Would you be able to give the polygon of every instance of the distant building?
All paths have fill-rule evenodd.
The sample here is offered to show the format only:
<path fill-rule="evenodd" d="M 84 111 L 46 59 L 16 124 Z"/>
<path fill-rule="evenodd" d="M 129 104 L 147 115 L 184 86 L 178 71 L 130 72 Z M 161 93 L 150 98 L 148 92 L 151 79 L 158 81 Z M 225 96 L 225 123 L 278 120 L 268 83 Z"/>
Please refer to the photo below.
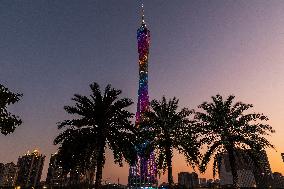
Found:
<path fill-rule="evenodd" d="M 215 183 L 220 183 L 220 180 L 219 179 L 215 179 L 214 182 Z"/>
<path fill-rule="evenodd" d="M 119 184 L 115 184 L 109 183 L 111 184 L 102 185 L 101 188 L 104 189 L 127 189 L 127 187 L 128 186 Z"/>
<path fill-rule="evenodd" d="M 281 153 L 281 156 L 284 163 L 284 153 Z"/>
<path fill-rule="evenodd" d="M 199 187 L 199 182 L 198 175 L 194 172 L 191 173 L 187 172 L 182 172 L 178 173 L 178 185 L 182 188 L 188 189 L 195 188 Z"/>
<path fill-rule="evenodd" d="M 188 172 L 182 172 L 178 173 L 178 184 L 180 187 L 188 189 L 190 185 L 190 178 L 189 174 L 191 173 Z"/>
<path fill-rule="evenodd" d="M 250 166 L 246 166 L 246 165 L 242 159 L 239 158 L 241 157 L 236 157 L 236 162 L 238 162 L 236 166 L 239 179 L 238 179 L 240 188 L 241 187 L 255 187 L 256 185 L 256 183 L 254 175 L 252 170 Z M 228 153 L 224 153 L 222 156 L 221 166 L 219 168 L 219 174 L 220 182 L 221 186 L 225 186 L 229 187 L 232 186 L 233 182 L 233 179 L 230 165 Z"/>
<path fill-rule="evenodd" d="M 248 153 L 242 150 L 241 150 L 238 152 L 243 154 L 243 156 L 236 156 L 236 163 L 237 171 L 239 179 L 239 186 L 242 187 L 257 187 L 255 186 L 269 187 L 272 180 L 272 175 L 271 170 L 266 153 L 265 151 L 260 151 L 259 156 L 259 160 L 261 163 L 258 167 L 253 161 L 247 154 Z M 219 166 L 219 172 L 220 182 L 221 186 L 230 186 L 234 183 L 233 182 L 231 170 L 229 159 L 229 157 L 227 153 L 222 154 L 221 162 L 221 166 Z"/>
<path fill-rule="evenodd" d="M 284 188 L 284 176 L 282 176 L 282 174 L 278 172 L 274 172 L 273 175 L 273 188 Z"/>
<path fill-rule="evenodd" d="M 191 182 L 192 180 L 191 184 L 192 183 L 191 187 L 194 188 L 195 188 L 199 187 L 199 183 L 198 174 L 194 172 L 192 172 L 191 175 Z"/>
<path fill-rule="evenodd" d="M 57 187 L 75 185 L 86 184 L 93 184 L 94 178 L 94 171 L 83 171 L 78 167 L 71 170 L 70 170 L 68 174 L 63 172 L 63 168 L 61 166 L 59 158 L 57 153 L 53 154 L 52 154 L 50 159 L 48 171 L 45 184 L 50 187 Z"/>
<path fill-rule="evenodd" d="M 0 167 L 0 186 L 3 187 L 12 187 L 16 184 L 15 183 L 17 176 L 18 169 L 16 165 L 12 162 L 11 163 L 3 164 L 1 162 Z"/>
<path fill-rule="evenodd" d="M 40 180 L 42 172 L 45 156 L 39 153 L 39 151 L 35 150 L 31 153 L 29 153 L 29 152 L 23 156 L 18 158 L 18 162 L 17 165 L 19 170 L 18 171 L 18 175 L 16 181 L 16 186 L 27 187 L 36 187 L 40 185 Z"/>
<path fill-rule="evenodd" d="M 58 155 L 56 154 L 52 154 L 50 159 L 48 171 L 46 179 L 46 185 L 53 187 L 56 186 L 65 186 L 67 183 L 67 179 L 65 175 L 63 175 L 63 171 L 62 167 L 61 167 L 58 159 Z"/>
<path fill-rule="evenodd" d="M 207 182 L 206 178 L 199 178 L 199 183 L 200 187 L 206 187 L 207 186 Z"/>
<path fill-rule="evenodd" d="M 214 182 L 214 180 L 212 179 L 208 179 L 207 182 L 207 184 L 210 184 Z"/>
<path fill-rule="evenodd" d="M 207 186 L 205 187 L 212 188 L 214 185 L 214 180 L 212 179 L 208 179 L 207 182 Z"/>

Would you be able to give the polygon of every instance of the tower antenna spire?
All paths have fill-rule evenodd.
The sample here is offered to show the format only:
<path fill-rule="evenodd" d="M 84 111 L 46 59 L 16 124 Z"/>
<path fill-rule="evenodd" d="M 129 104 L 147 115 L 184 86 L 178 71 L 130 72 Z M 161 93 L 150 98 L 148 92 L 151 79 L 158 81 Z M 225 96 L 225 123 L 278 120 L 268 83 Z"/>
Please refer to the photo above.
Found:
<path fill-rule="evenodd" d="M 144 4 L 142 2 L 141 6 L 142 18 L 142 24 L 145 24 L 145 20 L 144 9 Z"/>

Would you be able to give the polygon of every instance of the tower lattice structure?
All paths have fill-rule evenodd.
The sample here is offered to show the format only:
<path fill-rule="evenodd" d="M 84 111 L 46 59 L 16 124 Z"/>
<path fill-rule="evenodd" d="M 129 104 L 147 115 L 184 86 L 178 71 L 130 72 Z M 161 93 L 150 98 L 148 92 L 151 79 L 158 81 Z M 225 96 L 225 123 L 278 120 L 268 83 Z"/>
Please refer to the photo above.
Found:
<path fill-rule="evenodd" d="M 150 40 L 150 30 L 146 26 L 144 18 L 144 9 L 142 4 L 142 21 L 140 26 L 137 31 L 138 50 L 139 56 L 139 82 L 138 97 L 136 117 L 136 127 L 139 127 L 139 125 L 143 119 L 143 113 L 148 110 L 150 105 L 149 101 L 148 90 L 148 63 Z M 135 165 L 130 166 L 128 182 L 130 188 L 156 188 L 157 186 L 157 171 L 155 161 L 155 156 L 153 150 L 150 154 L 150 157 L 143 156 L 143 153 L 139 154 Z M 146 142 L 139 146 L 140 151 L 142 151 L 148 141 L 144 141 Z"/>

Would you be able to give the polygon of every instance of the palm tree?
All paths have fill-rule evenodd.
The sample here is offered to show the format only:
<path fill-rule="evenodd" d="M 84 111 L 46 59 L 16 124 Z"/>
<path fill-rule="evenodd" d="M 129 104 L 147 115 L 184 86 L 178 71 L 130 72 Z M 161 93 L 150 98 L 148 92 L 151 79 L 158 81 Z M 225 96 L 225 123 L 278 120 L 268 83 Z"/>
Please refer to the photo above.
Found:
<path fill-rule="evenodd" d="M 213 166 L 213 173 L 215 177 L 217 165 L 220 160 L 221 154 L 228 153 L 229 160 L 233 179 L 233 187 L 238 189 L 238 177 L 236 163 L 236 157 L 242 155 L 241 151 L 250 151 L 251 157 L 255 162 L 260 151 L 266 147 L 274 147 L 265 137 L 265 136 L 275 132 L 270 125 L 261 122 L 269 120 L 265 115 L 258 113 L 251 113 L 245 114 L 245 111 L 254 106 L 252 105 L 239 102 L 232 104 L 235 96 L 230 95 L 225 101 L 221 95 L 217 95 L 212 97 L 213 102 L 205 102 L 198 106 L 204 112 L 196 112 L 195 117 L 196 125 L 202 129 L 202 135 L 201 143 L 208 145 L 207 150 L 202 160 L 200 167 L 200 172 L 205 172 L 208 163 L 213 156 L 214 161 Z"/>
<path fill-rule="evenodd" d="M 121 90 L 117 90 L 108 85 L 106 87 L 103 94 L 101 92 L 98 83 L 94 83 L 90 85 L 92 94 L 89 97 L 75 94 L 72 100 L 76 102 L 74 106 L 65 106 L 64 108 L 67 113 L 77 116 L 74 119 L 66 120 L 58 124 L 58 128 L 64 130 L 54 141 L 55 144 L 60 144 L 59 155 L 61 158 L 64 169 L 68 171 L 71 169 L 78 168 L 83 172 L 87 170 L 94 170 L 96 167 L 96 172 L 95 189 L 101 188 L 102 173 L 105 161 L 105 152 L 107 145 L 113 152 L 115 162 L 122 166 L 123 159 L 131 163 L 136 160 L 136 153 L 134 144 L 135 138 L 134 133 L 134 127 L 129 119 L 133 117 L 133 114 L 126 110 L 132 103 L 131 99 L 125 98 L 119 99 L 119 95 L 121 94 Z"/>
<path fill-rule="evenodd" d="M 13 93 L 7 88 L 0 84 L 0 130 L 2 134 L 6 135 L 10 133 L 14 132 L 15 128 L 21 124 L 22 122 L 20 118 L 19 117 L 12 114 L 7 110 L 7 106 L 15 103 L 19 101 L 23 94 Z"/>
<path fill-rule="evenodd" d="M 155 150 L 157 166 L 158 169 L 163 171 L 164 174 L 167 169 L 168 171 L 168 179 L 169 187 L 172 188 L 173 187 L 172 164 L 173 150 L 175 149 L 184 154 L 190 164 L 193 165 L 198 162 L 198 158 L 199 152 L 198 143 L 195 135 L 191 126 L 191 122 L 189 119 L 189 115 L 193 112 L 184 107 L 178 112 L 178 104 L 179 100 L 174 97 L 174 98 L 167 101 L 165 97 L 162 97 L 162 101 L 152 100 L 150 104 L 151 106 L 151 110 L 145 113 L 143 121 L 141 125 L 141 133 L 143 139 L 149 141 L 148 149 Z"/>

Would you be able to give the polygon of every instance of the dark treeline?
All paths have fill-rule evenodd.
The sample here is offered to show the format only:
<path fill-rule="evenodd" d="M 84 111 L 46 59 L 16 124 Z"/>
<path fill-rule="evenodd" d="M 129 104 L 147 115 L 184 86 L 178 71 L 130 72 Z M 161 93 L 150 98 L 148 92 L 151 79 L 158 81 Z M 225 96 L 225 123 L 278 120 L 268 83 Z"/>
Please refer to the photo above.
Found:
<path fill-rule="evenodd" d="M 121 90 L 114 89 L 108 84 L 102 92 L 97 82 L 90 85 L 91 93 L 88 97 L 76 93 L 72 99 L 74 105 L 64 107 L 65 111 L 73 117 L 58 123 L 58 129 L 62 132 L 54 139 L 54 144 L 59 146 L 58 151 L 58 157 L 63 170 L 62 174 L 68 175 L 71 170 L 77 169 L 82 173 L 88 172 L 89 177 L 87 185 L 95 183 L 94 188 L 102 188 L 102 175 L 106 157 L 105 153 L 107 147 L 112 151 L 115 162 L 122 167 L 124 161 L 132 165 L 136 162 L 138 155 L 149 156 L 151 151 L 155 151 L 156 162 L 159 174 L 167 172 L 169 188 L 174 188 L 172 165 L 173 150 L 175 149 L 185 156 L 187 163 L 202 173 L 206 171 L 208 163 L 212 160 L 214 177 L 217 171 L 222 153 L 228 153 L 233 179 L 233 188 L 239 188 L 236 164 L 236 157 L 250 158 L 256 166 L 261 166 L 259 153 L 266 148 L 275 148 L 265 137 L 276 131 L 267 123 L 268 117 L 260 113 L 245 113 L 254 106 L 240 102 L 234 102 L 235 96 L 231 95 L 225 98 L 220 95 L 212 96 L 209 102 L 204 102 L 194 110 L 187 107 L 180 107 L 179 100 L 175 97 L 167 99 L 164 95 L 160 100 L 153 99 L 149 105 L 149 110 L 142 115 L 142 121 L 138 127 L 130 121 L 135 115 L 127 109 L 134 103 L 130 98 L 121 98 Z M 1 85 L 0 92 L 0 132 L 5 135 L 12 132 L 21 122 L 20 118 L 7 112 L 7 106 L 18 101 L 22 95 L 13 93 Z M 147 140 L 146 146 L 140 147 Z M 201 153 L 201 149 L 205 149 L 205 153 Z"/>

